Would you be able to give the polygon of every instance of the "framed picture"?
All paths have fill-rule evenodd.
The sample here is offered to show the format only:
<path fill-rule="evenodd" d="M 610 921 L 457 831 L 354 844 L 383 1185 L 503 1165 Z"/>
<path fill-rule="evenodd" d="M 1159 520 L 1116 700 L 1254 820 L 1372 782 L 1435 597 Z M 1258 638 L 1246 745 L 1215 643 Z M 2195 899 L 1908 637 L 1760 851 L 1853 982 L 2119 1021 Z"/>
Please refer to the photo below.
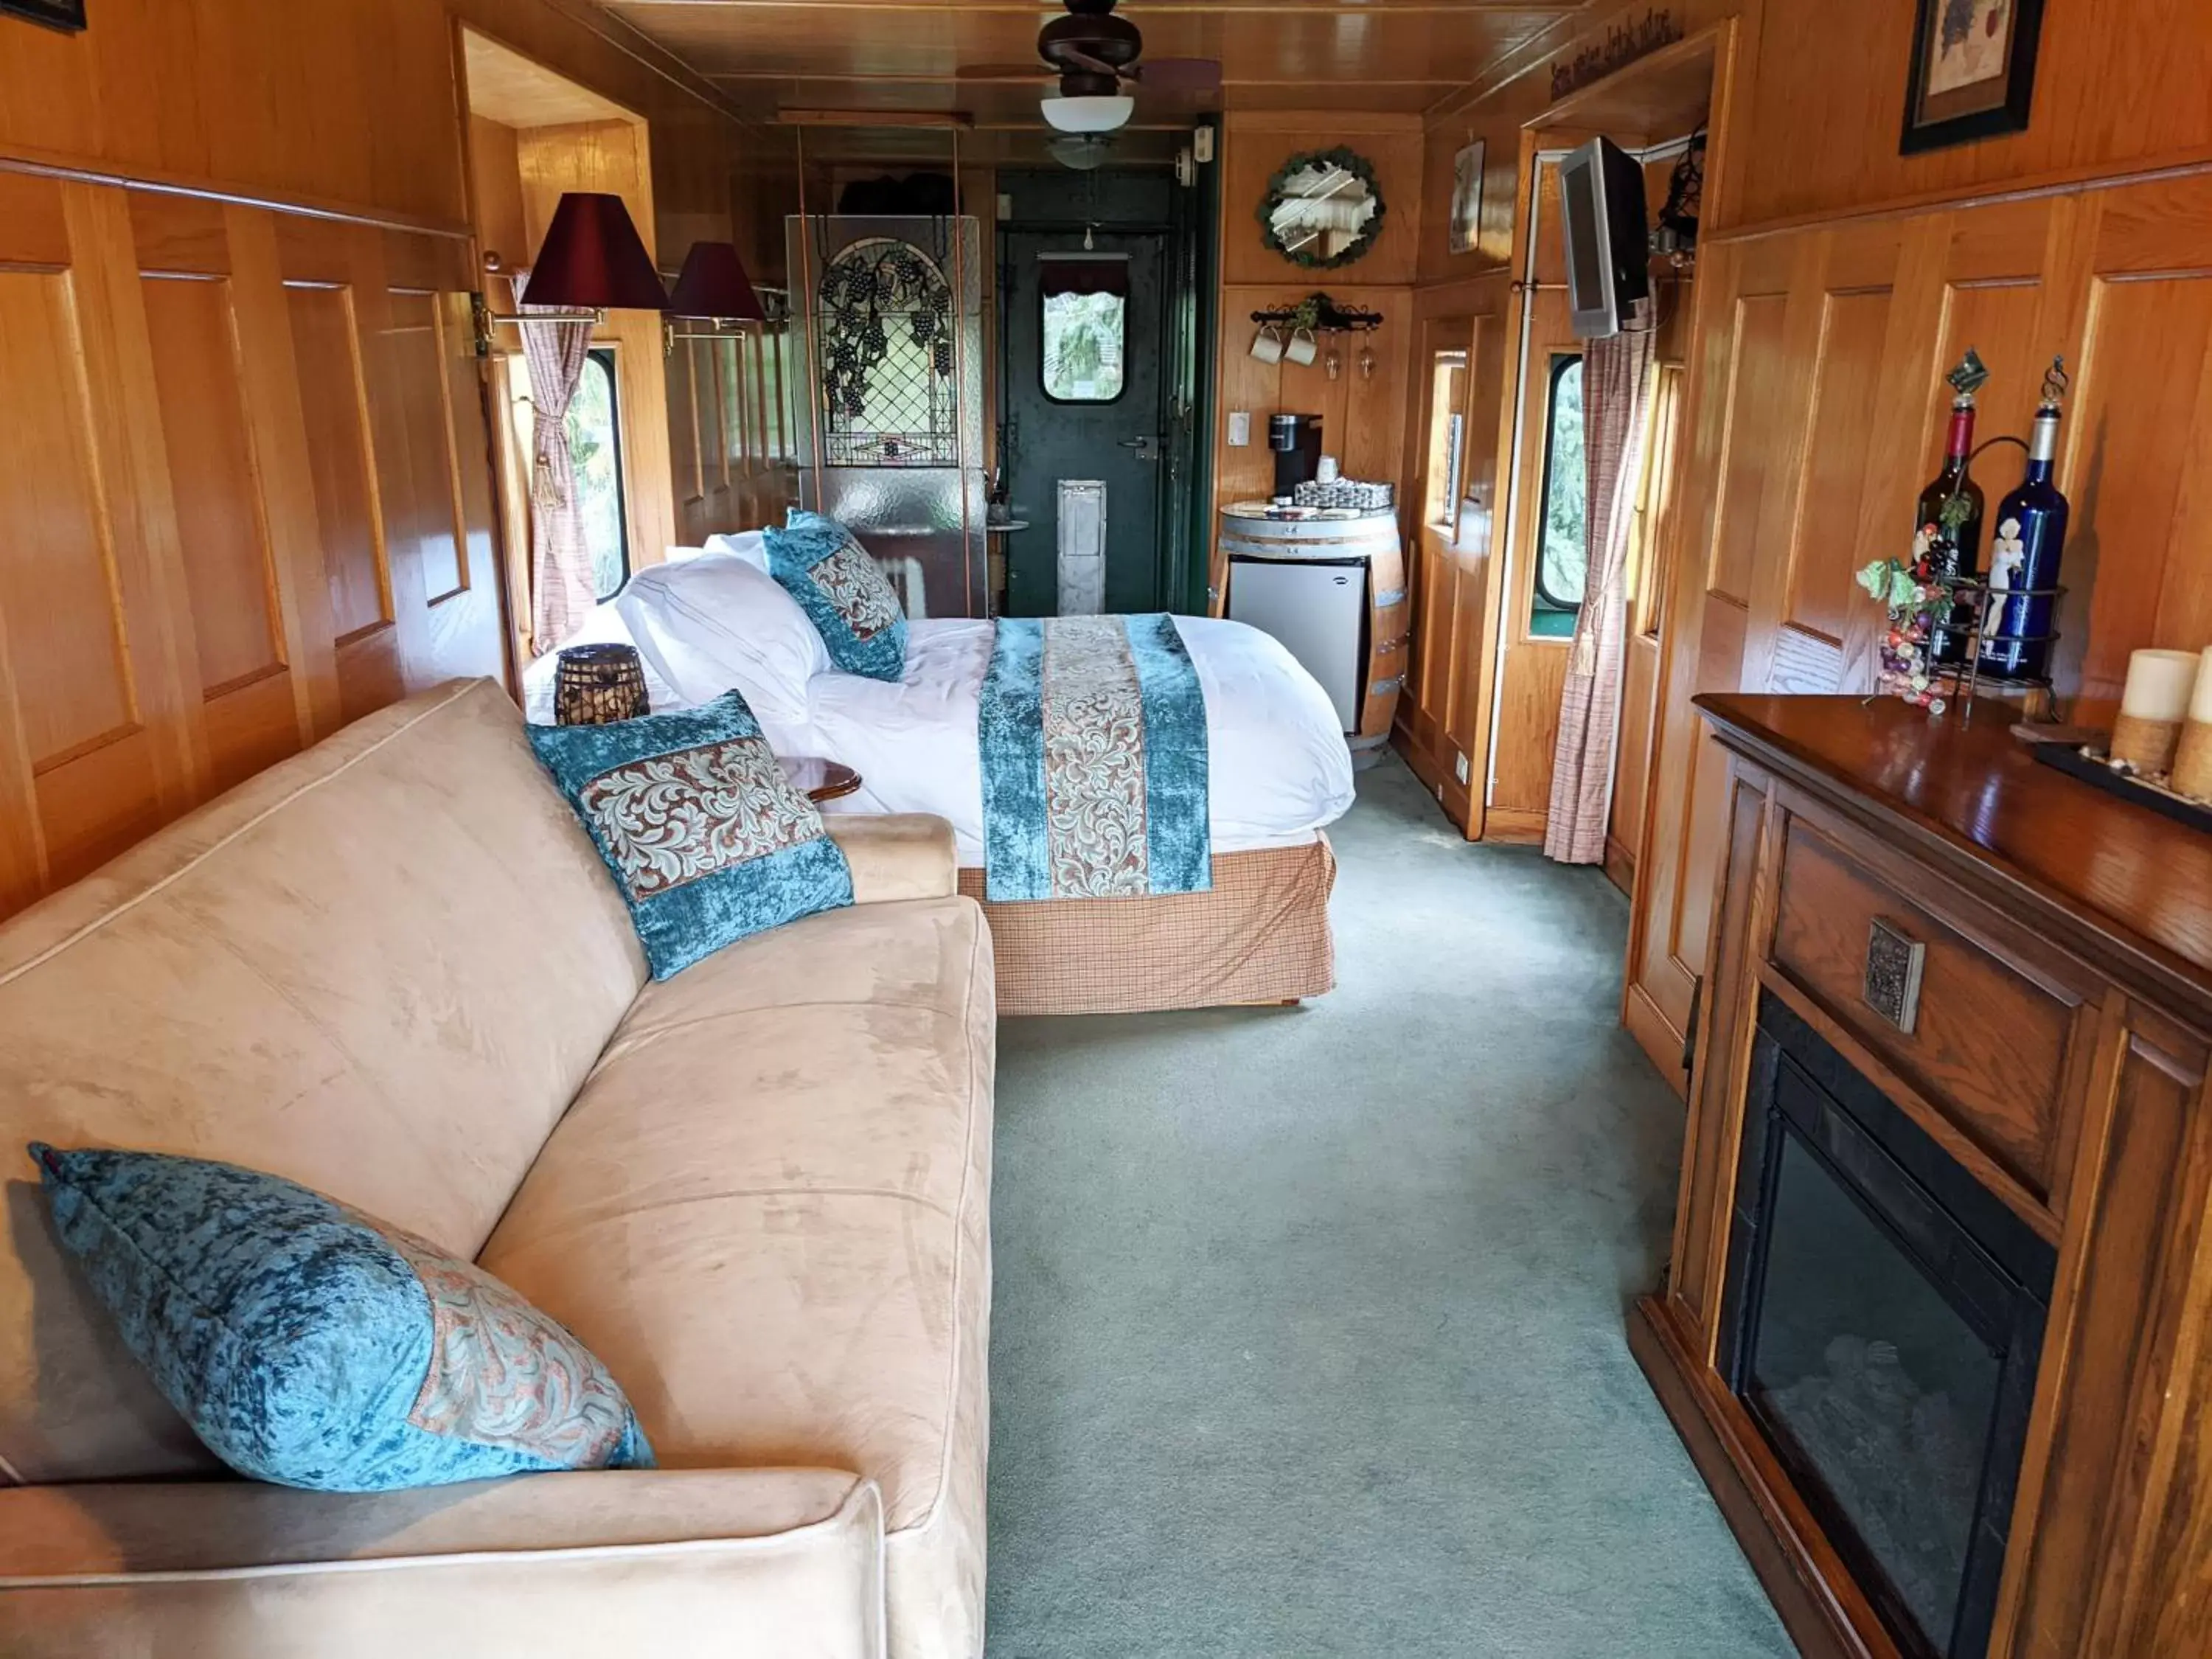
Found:
<path fill-rule="evenodd" d="M 2044 0 L 1918 0 L 1900 153 L 1911 154 L 2026 130 L 2028 122 Z"/>
<path fill-rule="evenodd" d="M 17 16 L 59 30 L 81 31 L 86 27 L 85 0 L 0 0 L 0 16 Z"/>
<path fill-rule="evenodd" d="M 1477 139 L 1461 149 L 1454 159 L 1454 185 L 1449 228 L 1449 251 L 1455 254 L 1474 252 L 1479 239 L 1486 142 Z"/>

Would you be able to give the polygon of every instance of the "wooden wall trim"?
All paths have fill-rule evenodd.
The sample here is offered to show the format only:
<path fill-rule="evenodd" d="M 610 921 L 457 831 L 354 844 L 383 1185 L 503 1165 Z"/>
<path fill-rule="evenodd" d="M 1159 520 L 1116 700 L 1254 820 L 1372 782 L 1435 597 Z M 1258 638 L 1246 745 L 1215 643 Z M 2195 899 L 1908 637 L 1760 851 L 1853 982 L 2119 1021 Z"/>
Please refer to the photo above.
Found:
<path fill-rule="evenodd" d="M 2212 159 L 2192 157 L 2118 173 L 2093 168 L 2072 169 L 1996 191 L 1964 195 L 1940 191 L 1856 210 L 1804 214 L 1715 230 L 1700 240 L 1703 246 L 1755 242 L 1812 229 L 1840 230 L 1944 212 L 1963 212 L 1984 208 L 2094 193 L 2148 184 L 2178 181 L 2212 174 Z"/>
<path fill-rule="evenodd" d="M 0 172 L 52 179 L 63 183 L 114 187 L 367 228 L 465 241 L 472 233 L 466 222 L 444 220 L 323 198 L 276 195 L 222 187 L 178 175 L 152 172 L 123 173 L 86 167 L 49 154 L 18 148 L 0 151 Z"/>

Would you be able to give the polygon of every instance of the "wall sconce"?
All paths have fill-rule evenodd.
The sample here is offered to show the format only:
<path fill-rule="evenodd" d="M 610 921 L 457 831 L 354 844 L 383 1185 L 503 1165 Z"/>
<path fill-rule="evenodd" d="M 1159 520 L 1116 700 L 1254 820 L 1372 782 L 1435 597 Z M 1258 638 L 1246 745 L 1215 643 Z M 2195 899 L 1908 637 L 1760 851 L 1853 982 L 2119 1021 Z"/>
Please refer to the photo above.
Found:
<path fill-rule="evenodd" d="M 679 330 L 672 325 L 665 329 L 665 349 L 671 354 L 677 341 L 732 337 L 724 329 L 750 322 L 767 322 L 767 311 L 746 272 L 736 246 L 727 242 L 700 242 L 691 247 L 666 307 L 671 318 L 708 323 L 706 329 Z"/>
<path fill-rule="evenodd" d="M 478 294 L 474 301 L 479 356 L 489 355 L 492 327 L 499 324 L 601 323 L 609 309 L 667 310 L 669 297 L 620 197 L 607 193 L 569 192 L 562 194 L 527 279 L 518 293 L 518 302 L 537 308 L 528 313 L 499 313 L 490 311 Z"/>

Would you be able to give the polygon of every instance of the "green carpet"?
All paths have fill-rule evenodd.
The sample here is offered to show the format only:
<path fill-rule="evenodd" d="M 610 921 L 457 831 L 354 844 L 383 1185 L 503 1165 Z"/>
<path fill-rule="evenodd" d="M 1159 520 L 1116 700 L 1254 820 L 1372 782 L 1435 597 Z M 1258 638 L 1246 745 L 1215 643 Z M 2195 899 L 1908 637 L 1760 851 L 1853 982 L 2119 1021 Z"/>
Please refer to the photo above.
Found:
<path fill-rule="evenodd" d="M 1597 872 L 1561 870 L 1529 850 L 1468 847 L 1395 758 L 1361 777 L 1359 805 L 1336 829 L 1338 991 L 1304 1008 L 1003 1023 L 997 1097 L 989 1589 L 990 1659 L 1725 1659 L 1793 1650 L 1624 1344 L 1625 1303 L 1656 1279 L 1672 1207 L 1683 1113 L 1615 1021 L 1627 906 Z"/>

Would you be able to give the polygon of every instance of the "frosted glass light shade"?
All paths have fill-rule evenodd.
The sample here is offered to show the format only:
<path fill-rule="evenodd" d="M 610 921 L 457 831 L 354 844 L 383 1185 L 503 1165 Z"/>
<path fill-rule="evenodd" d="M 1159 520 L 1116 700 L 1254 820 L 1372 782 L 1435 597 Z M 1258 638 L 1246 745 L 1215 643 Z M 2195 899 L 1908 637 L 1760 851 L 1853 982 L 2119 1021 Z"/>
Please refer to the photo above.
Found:
<path fill-rule="evenodd" d="M 1049 94 L 1041 100 L 1041 111 L 1048 124 L 1060 131 L 1073 133 L 1097 133 L 1114 131 L 1127 123 L 1133 111 L 1134 99 L 1127 95 L 1060 96 Z"/>

